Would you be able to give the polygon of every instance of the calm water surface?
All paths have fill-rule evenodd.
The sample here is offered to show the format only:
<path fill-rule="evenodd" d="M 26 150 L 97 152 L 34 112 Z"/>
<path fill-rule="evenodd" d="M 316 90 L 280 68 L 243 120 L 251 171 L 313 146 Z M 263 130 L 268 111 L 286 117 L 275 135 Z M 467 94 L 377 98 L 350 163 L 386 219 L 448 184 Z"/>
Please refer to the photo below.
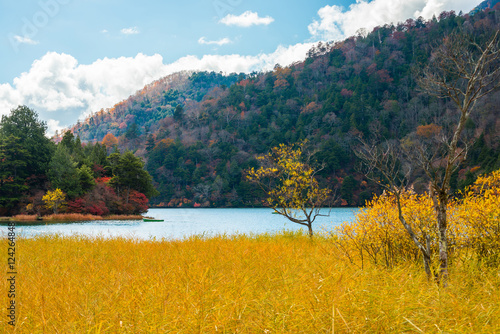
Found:
<path fill-rule="evenodd" d="M 272 214 L 273 210 L 268 208 L 214 209 L 151 209 L 144 215 L 165 220 L 161 222 L 125 221 L 99 221 L 25 225 L 18 223 L 15 234 L 29 237 L 47 233 L 52 234 L 97 236 L 112 237 L 118 236 L 145 239 L 155 238 L 180 239 L 194 235 L 241 234 L 255 234 L 285 230 L 292 230 L 307 229 L 291 222 L 281 215 Z M 351 221 L 358 209 L 354 208 L 336 208 L 331 210 L 329 217 L 318 217 L 313 225 L 315 232 L 323 229 L 330 230 L 345 221 Z M 327 214 L 328 208 L 321 212 Z"/>

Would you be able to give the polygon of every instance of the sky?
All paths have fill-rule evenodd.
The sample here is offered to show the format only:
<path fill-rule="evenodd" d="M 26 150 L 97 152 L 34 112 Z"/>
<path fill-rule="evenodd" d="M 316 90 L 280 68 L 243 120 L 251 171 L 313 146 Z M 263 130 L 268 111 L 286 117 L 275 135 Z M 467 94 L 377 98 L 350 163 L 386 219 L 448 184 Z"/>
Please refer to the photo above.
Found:
<path fill-rule="evenodd" d="M 7 115 L 19 105 L 26 105 L 35 110 L 48 127 L 48 135 L 69 127 L 93 112 L 113 106 L 153 81 L 172 73 L 183 70 L 203 70 L 230 73 L 270 71 L 277 63 L 284 66 L 304 59 L 308 50 L 320 41 L 338 41 L 353 35 L 362 28 L 370 31 L 376 26 L 404 21 L 421 16 L 428 20 L 446 9 L 467 12 L 479 4 L 481 0 L 306 0 L 302 1 L 270 0 L 185 0 L 181 1 L 159 0 L 30 0 L 18 1 L 0 0 L 0 91 L 0 115 Z"/>

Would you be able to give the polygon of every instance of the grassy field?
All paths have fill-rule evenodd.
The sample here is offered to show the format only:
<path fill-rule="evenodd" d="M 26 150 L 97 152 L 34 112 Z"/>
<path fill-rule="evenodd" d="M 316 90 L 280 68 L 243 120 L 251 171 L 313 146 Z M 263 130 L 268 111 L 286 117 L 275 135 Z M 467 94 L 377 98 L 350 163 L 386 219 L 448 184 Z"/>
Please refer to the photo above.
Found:
<path fill-rule="evenodd" d="M 453 264 L 449 288 L 442 288 L 434 283 L 428 283 L 420 263 L 409 263 L 390 269 L 368 264 L 362 270 L 343 257 L 326 237 L 316 236 L 312 241 L 305 235 L 284 232 L 276 235 L 196 237 L 180 241 L 143 241 L 127 239 L 91 239 L 84 237 L 43 236 L 32 239 L 18 239 L 16 248 L 17 270 L 16 284 L 17 324 L 15 328 L 7 324 L 6 309 L 8 284 L 2 271 L 0 302 L 3 314 L 0 320 L 0 332 L 5 333 L 243 333 L 487 333 L 500 332 L 500 274 L 498 269 L 483 267 L 471 261 Z M 1 260 L 7 268 L 7 243 L 4 238 Z"/>

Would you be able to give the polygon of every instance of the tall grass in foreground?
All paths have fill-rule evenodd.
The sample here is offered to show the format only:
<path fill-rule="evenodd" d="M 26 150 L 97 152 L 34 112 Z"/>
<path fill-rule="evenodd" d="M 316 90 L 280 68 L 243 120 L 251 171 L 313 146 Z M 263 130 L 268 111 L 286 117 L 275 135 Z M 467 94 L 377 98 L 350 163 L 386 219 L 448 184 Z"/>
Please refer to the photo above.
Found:
<path fill-rule="evenodd" d="M 448 288 L 444 289 L 435 284 L 429 284 L 419 263 L 407 262 L 388 269 L 367 262 L 362 270 L 349 262 L 327 237 L 317 236 L 312 240 L 306 235 L 284 232 L 276 235 L 195 237 L 180 241 L 143 241 L 120 238 L 114 239 L 78 237 L 43 236 L 30 239 L 18 239 L 16 249 L 18 261 L 17 290 L 17 333 L 335 333 L 433 332 L 464 333 L 487 333 L 500 332 L 500 275 L 498 270 L 470 261 L 454 265 Z M 0 285 L 0 305 L 7 305 L 7 281 L 2 277 Z M 6 322 L 8 317 L 1 315 L 0 332 L 14 332 Z M 7 264 L 7 245 L 3 239 L 4 250 L 0 252 L 2 263 Z"/>

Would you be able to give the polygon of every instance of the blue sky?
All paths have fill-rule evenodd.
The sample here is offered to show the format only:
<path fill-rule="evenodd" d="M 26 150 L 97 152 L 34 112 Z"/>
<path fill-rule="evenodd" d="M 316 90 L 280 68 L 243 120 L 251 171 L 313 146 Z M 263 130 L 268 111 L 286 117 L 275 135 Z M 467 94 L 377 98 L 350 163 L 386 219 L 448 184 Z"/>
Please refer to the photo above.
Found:
<path fill-rule="evenodd" d="M 374 26 L 392 22 L 396 23 L 420 16 L 427 18 L 444 10 L 468 11 L 477 5 L 480 1 L 462 0 L 375 0 L 370 1 L 330 0 L 289 1 L 279 0 L 194 0 L 175 1 L 145 0 L 141 1 L 95 0 L 32 0 L 14 1 L 0 0 L 0 61 L 4 65 L 0 74 L 0 116 L 20 104 L 25 104 L 37 110 L 41 119 L 47 121 L 50 133 L 73 124 L 93 111 L 112 106 L 152 81 L 179 70 L 211 70 L 227 72 L 244 72 L 269 70 L 277 63 L 284 65 L 303 59 L 308 49 L 319 41 L 340 40 L 353 34 L 360 28 L 371 30 Z"/>

